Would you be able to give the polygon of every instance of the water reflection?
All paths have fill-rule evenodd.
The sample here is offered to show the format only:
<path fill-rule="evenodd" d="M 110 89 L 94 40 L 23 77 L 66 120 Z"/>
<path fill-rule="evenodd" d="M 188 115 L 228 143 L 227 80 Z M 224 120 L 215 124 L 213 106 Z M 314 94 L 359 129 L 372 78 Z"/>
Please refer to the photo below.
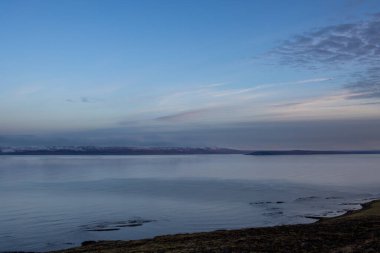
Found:
<path fill-rule="evenodd" d="M 71 247 L 85 240 L 146 238 L 161 234 L 185 232 L 204 231 L 219 229 L 310 222 L 305 216 L 334 215 L 351 208 L 359 208 L 359 203 L 371 198 L 376 198 L 380 192 L 380 155 L 276 157 L 257 157 L 238 155 L 194 155 L 189 156 L 0 156 L 0 251 L 15 250 L 50 250 Z M 95 227 L 104 229 L 89 229 Z"/>

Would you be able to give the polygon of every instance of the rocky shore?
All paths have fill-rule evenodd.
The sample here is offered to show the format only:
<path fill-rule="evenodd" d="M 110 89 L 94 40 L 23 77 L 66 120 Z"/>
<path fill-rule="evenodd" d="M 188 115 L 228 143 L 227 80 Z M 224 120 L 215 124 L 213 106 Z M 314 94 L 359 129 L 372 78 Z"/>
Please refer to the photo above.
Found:
<path fill-rule="evenodd" d="M 362 209 L 357 211 L 350 211 L 344 215 L 332 218 L 325 218 L 311 224 L 277 226 L 273 227 L 218 231 L 201 233 L 160 236 L 150 239 L 130 241 L 112 241 L 84 242 L 81 247 L 66 250 L 56 251 L 53 253 L 86 253 L 90 252 L 109 253 L 130 252 L 128 253 L 147 252 L 175 252 L 179 253 L 202 252 L 235 253 L 250 252 L 304 252 L 313 253 L 328 252 L 341 253 L 362 252 L 371 253 L 380 252 L 380 201 L 373 201 L 364 205 Z"/>

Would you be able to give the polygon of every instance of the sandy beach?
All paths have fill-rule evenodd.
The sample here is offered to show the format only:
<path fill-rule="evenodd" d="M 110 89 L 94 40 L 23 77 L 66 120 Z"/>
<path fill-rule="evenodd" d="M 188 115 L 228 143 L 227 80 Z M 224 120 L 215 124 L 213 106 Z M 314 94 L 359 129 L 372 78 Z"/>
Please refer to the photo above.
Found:
<path fill-rule="evenodd" d="M 380 201 L 376 200 L 362 205 L 364 207 L 357 211 L 350 211 L 343 215 L 332 218 L 325 218 L 311 224 L 277 226 L 273 227 L 240 229 L 238 230 L 224 230 L 202 233 L 169 235 L 165 236 L 159 236 L 152 239 L 128 241 L 112 241 L 84 242 L 81 247 L 59 251 L 53 251 L 56 253 L 74 253 L 97 252 L 105 253 L 128 252 L 134 253 L 141 252 L 178 252 L 182 253 L 195 252 L 221 252 L 225 253 L 240 252 L 343 252 L 347 253 L 352 252 L 380 252 Z"/>

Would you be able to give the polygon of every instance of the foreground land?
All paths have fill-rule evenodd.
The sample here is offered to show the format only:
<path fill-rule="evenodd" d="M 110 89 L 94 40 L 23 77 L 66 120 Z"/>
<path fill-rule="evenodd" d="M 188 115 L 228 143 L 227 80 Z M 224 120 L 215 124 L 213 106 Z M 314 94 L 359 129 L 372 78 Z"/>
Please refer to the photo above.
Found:
<path fill-rule="evenodd" d="M 152 239 L 131 241 L 115 241 L 87 242 L 81 247 L 55 252 L 64 253 L 80 253 L 95 252 L 108 253 L 127 252 L 131 253 L 142 252 L 176 252 L 180 253 L 195 252 L 218 252 L 222 253 L 243 252 L 330 252 L 338 253 L 361 252 L 371 253 L 380 252 L 380 201 L 375 201 L 363 205 L 363 209 L 357 211 L 353 211 L 341 216 L 335 218 L 323 219 L 313 224 L 278 226 L 274 227 L 219 231 L 203 233 L 171 235 L 165 236 L 159 236 Z"/>

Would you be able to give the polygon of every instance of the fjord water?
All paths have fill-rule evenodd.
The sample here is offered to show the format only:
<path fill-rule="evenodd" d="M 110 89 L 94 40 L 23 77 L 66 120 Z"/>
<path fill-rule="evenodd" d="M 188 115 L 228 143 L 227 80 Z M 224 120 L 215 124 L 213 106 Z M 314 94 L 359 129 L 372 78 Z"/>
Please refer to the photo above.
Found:
<path fill-rule="evenodd" d="M 261 157 L 241 155 L 182 155 L 180 156 L 0 156 L 0 251 L 43 251 L 73 247 L 86 240 L 105 240 L 150 238 L 157 235 L 201 231 L 312 222 L 307 216 L 331 216 L 339 214 L 348 209 L 359 208 L 358 204 L 380 196 L 380 155 L 353 155 L 269 156 Z M 135 221 L 139 223 L 132 226 L 117 226 Z M 100 228 L 111 231 L 92 231 Z"/>

